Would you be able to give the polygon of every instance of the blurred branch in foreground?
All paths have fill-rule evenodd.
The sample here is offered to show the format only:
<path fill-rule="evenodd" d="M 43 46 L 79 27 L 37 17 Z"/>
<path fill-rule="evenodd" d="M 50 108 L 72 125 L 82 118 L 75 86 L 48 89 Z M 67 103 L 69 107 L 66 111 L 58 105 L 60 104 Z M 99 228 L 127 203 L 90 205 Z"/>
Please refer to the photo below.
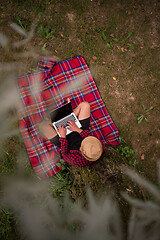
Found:
<path fill-rule="evenodd" d="M 131 178 L 134 183 L 136 183 L 140 186 L 146 189 L 149 193 L 151 197 L 151 199 L 147 201 L 143 201 L 138 199 L 133 198 L 129 196 L 125 193 L 122 194 L 124 198 L 128 201 L 132 208 L 131 214 L 130 216 L 130 220 L 128 224 L 128 240 L 159 240 L 160 238 L 160 188 L 139 175 L 134 171 L 125 167 L 123 168 L 122 169 L 122 173 L 123 172 Z M 160 161 L 158 161 L 158 169 L 159 171 Z M 158 180 L 160 177 L 160 173 L 158 170 Z"/>
<path fill-rule="evenodd" d="M 29 57 L 36 59 L 37 55 L 30 42 L 34 34 L 35 26 L 32 27 L 30 32 L 25 32 L 21 27 L 13 23 L 9 25 L 21 35 L 24 39 L 16 43 L 11 40 L 4 34 L 0 32 L 0 45 L 2 48 L 0 49 L 1 53 L 0 72 L 0 101 L 1 105 L 0 112 L 0 140 L 1 144 L 9 137 L 18 135 L 19 131 L 17 125 L 18 124 L 14 124 L 17 120 L 17 115 L 12 114 L 18 107 L 18 101 L 19 101 L 17 88 L 16 85 L 16 78 L 27 70 L 27 66 L 26 61 L 22 58 L 17 57 L 21 51 L 25 52 L 22 47 L 26 44 L 28 44 L 27 48 L 30 49 L 30 53 L 32 53 Z"/>
<path fill-rule="evenodd" d="M 99 199 L 94 196 L 90 189 L 87 190 L 88 198 L 88 202 L 87 207 L 83 207 L 80 203 L 74 202 L 67 196 L 64 197 L 62 202 L 60 202 L 51 196 L 48 190 L 49 186 L 47 181 L 45 182 L 22 179 L 10 178 L 4 179 L 3 188 L 4 195 L 1 199 L 1 207 L 11 209 L 15 214 L 19 223 L 23 233 L 27 239 L 41 240 L 46 239 L 65 239 L 86 240 L 90 239 L 97 240 L 97 239 L 104 240 L 108 239 L 117 240 L 123 240 L 125 236 L 119 209 L 116 203 L 111 196 L 104 196 Z M 129 197 L 126 193 L 123 193 L 124 198 L 131 204 L 132 209 L 129 222 L 128 223 L 128 233 L 127 240 L 159 240 L 160 234 L 160 206 L 159 201 L 155 202 L 151 200 L 145 201 Z M 130 169 L 122 168 L 122 171 L 132 178 L 136 174 L 140 185 L 149 182 L 143 178 Z M 153 185 L 150 182 L 152 190 Z"/>

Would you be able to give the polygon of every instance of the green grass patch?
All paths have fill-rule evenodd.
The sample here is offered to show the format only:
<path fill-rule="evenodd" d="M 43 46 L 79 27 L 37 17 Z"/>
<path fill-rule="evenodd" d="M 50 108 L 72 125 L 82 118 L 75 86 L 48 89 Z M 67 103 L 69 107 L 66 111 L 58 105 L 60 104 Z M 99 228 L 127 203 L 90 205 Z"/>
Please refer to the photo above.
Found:
<path fill-rule="evenodd" d="M 120 146 L 117 147 L 117 151 L 128 161 L 125 161 L 129 163 L 128 164 L 134 167 L 137 165 L 137 161 L 136 159 L 134 149 L 133 151 L 132 147 L 128 146 L 124 140 L 125 139 L 121 138 L 121 142 Z"/>
<path fill-rule="evenodd" d="M 63 166 L 65 166 L 65 168 L 55 175 L 50 179 L 49 178 L 50 189 L 49 187 L 49 192 L 55 196 L 55 197 L 60 198 L 64 197 L 64 194 L 69 191 L 71 187 L 72 179 L 70 174 L 70 170 L 66 162 Z"/>
<path fill-rule="evenodd" d="M 0 209 L 0 239 L 2 240 L 6 239 L 6 240 L 10 239 L 17 240 L 15 239 L 20 239 L 19 236 L 19 234 L 16 228 L 16 220 L 12 213 L 10 213 L 12 212 L 6 209 Z"/>

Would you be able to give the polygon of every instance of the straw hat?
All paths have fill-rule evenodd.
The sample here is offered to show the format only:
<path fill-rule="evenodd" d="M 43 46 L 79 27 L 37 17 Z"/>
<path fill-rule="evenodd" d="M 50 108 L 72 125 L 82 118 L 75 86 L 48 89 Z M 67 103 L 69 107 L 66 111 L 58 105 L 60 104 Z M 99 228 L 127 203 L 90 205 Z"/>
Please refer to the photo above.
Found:
<path fill-rule="evenodd" d="M 95 137 L 93 136 L 89 136 L 87 137 L 82 141 L 80 149 L 81 153 L 82 153 L 83 157 L 90 161 L 95 161 L 99 159 L 102 153 L 102 146 L 101 142 Z"/>

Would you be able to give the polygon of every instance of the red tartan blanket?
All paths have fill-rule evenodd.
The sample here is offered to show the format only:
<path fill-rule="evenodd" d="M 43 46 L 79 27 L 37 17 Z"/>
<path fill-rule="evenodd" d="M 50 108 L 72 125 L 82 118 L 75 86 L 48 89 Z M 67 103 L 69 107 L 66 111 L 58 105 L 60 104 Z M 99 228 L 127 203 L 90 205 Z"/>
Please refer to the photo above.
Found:
<path fill-rule="evenodd" d="M 20 95 L 19 122 L 20 131 L 24 141 L 30 161 L 35 173 L 41 178 L 49 178 L 61 170 L 56 164 L 60 161 L 60 156 L 57 147 L 47 139 L 42 138 L 38 129 L 38 125 L 46 116 L 50 110 L 62 106 L 68 97 L 71 99 L 73 109 L 80 103 L 83 101 L 89 102 L 91 107 L 91 117 L 90 130 L 94 135 L 100 139 L 106 144 L 116 145 L 120 144 L 119 133 L 110 116 L 104 104 L 98 91 L 88 66 L 83 57 L 79 56 L 56 64 L 54 58 L 41 57 L 38 64 L 39 68 L 38 72 L 18 79 L 18 87 Z"/>

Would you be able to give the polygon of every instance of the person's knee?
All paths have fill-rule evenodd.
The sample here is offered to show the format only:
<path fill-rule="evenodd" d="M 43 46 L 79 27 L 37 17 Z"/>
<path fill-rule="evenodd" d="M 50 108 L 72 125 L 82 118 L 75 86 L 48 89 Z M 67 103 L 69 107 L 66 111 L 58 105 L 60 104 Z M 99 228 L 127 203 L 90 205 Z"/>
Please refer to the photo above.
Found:
<path fill-rule="evenodd" d="M 84 101 L 85 102 L 81 102 L 78 106 L 74 111 L 74 112 L 78 118 L 80 120 L 90 117 L 90 104 L 88 102 Z"/>
<path fill-rule="evenodd" d="M 85 109 L 90 110 L 90 104 L 87 102 L 85 101 L 80 104 L 82 109 Z"/>

